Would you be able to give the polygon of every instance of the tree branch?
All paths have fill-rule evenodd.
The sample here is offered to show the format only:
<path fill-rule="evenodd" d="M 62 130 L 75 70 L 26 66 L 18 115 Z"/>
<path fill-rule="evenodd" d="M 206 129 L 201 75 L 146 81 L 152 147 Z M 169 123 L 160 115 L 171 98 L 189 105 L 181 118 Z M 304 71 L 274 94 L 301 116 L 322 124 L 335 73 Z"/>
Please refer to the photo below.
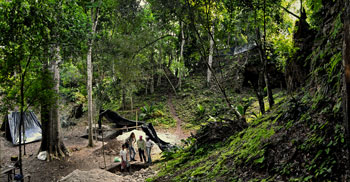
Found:
<path fill-rule="evenodd" d="M 287 9 L 287 8 L 284 7 L 279 5 L 279 7 L 286 11 L 286 12 L 299 19 L 300 19 L 300 17 Z"/>
<path fill-rule="evenodd" d="M 138 50 L 136 52 L 133 56 L 132 59 L 134 59 L 138 53 L 139 53 L 144 49 L 160 40 L 170 36 L 173 36 L 169 34 L 164 36 L 163 36 L 147 44 Z"/>

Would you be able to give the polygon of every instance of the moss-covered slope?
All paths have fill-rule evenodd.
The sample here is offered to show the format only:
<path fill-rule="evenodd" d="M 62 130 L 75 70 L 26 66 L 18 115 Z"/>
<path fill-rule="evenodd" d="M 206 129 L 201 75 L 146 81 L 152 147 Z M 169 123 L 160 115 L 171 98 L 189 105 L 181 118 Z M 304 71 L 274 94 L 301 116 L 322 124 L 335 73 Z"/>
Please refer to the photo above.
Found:
<path fill-rule="evenodd" d="M 232 131 L 231 136 L 214 143 L 204 143 L 197 142 L 193 139 L 189 140 L 186 147 L 174 153 L 165 154 L 163 162 L 158 165 L 161 169 L 158 175 L 151 180 L 156 181 L 345 181 L 349 180 L 349 174 L 346 174 L 348 161 L 344 136 L 342 105 L 342 68 L 341 64 L 342 18 L 342 1 L 328 1 L 324 3 L 324 8 L 319 25 L 315 30 L 315 38 L 312 44 L 312 51 L 306 51 L 304 56 L 305 65 L 309 72 L 302 87 L 280 99 L 280 102 L 270 109 L 268 113 L 251 120 L 249 127 L 240 131 Z M 230 123 L 222 123 L 226 126 Z"/>

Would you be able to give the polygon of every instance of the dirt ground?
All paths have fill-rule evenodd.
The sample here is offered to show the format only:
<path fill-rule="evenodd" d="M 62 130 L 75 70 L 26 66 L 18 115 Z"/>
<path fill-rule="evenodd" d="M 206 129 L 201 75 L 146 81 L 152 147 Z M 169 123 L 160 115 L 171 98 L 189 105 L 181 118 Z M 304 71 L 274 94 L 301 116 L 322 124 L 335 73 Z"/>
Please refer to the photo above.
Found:
<path fill-rule="evenodd" d="M 30 174 L 32 182 L 39 182 L 43 181 L 48 182 L 55 182 L 70 174 L 78 176 L 82 176 L 89 171 L 92 173 L 96 173 L 95 177 L 104 174 L 99 169 L 103 169 L 118 164 L 114 162 L 114 158 L 119 157 L 119 153 L 122 144 L 130 132 L 121 135 L 114 139 L 104 143 L 104 148 L 105 158 L 103 158 L 102 151 L 102 141 L 94 142 L 95 147 L 87 147 L 88 141 L 87 139 L 80 137 L 86 134 L 86 123 L 82 122 L 78 122 L 82 124 L 76 126 L 72 126 L 68 128 L 62 128 L 62 134 L 64 143 L 70 152 L 70 155 L 60 160 L 54 160 L 49 162 L 38 160 L 37 157 L 38 152 L 41 142 L 37 142 L 26 144 L 26 155 L 22 158 L 23 162 L 24 175 Z M 178 118 L 170 98 L 169 103 L 172 116 L 177 120 L 177 127 L 167 129 L 161 128 L 155 128 L 159 137 L 163 140 L 172 144 L 181 144 L 181 140 L 191 136 L 190 131 L 186 131 L 182 130 L 182 122 L 180 118 Z M 12 143 L 4 138 L 4 133 L 0 133 L 0 158 L 1 170 L 5 167 L 11 165 L 10 157 L 19 155 L 17 146 L 13 146 Z M 139 181 L 144 176 L 151 175 L 155 173 L 150 167 L 131 174 L 116 174 L 120 181 Z M 152 150 L 152 160 L 158 160 L 161 156 L 161 151 L 157 145 L 155 145 Z M 7 181 L 7 176 L 0 176 L 0 181 Z M 137 137 L 140 135 L 145 135 L 140 131 L 136 131 Z M 139 161 L 139 157 L 137 152 L 136 156 L 136 160 Z M 15 173 L 19 173 L 18 169 Z"/>
<path fill-rule="evenodd" d="M 101 147 L 102 149 L 102 142 L 95 142 L 95 146 L 91 148 L 87 147 L 88 141 L 87 139 L 80 137 L 86 133 L 86 126 L 76 126 L 63 129 L 64 142 L 71 155 L 60 160 L 54 160 L 50 162 L 38 160 L 36 157 L 40 146 L 40 142 L 30 143 L 32 144 L 26 144 L 26 154 L 23 158 L 23 166 L 24 174 L 31 174 L 31 181 L 37 182 L 46 181 L 56 181 L 69 174 L 75 170 L 78 169 L 82 171 L 87 171 L 95 169 L 100 169 L 105 167 Z M 0 141 L 1 159 L 1 167 L 7 166 L 11 163 L 10 158 L 14 155 L 18 156 L 18 147 L 13 146 L 12 143 L 4 138 L 3 133 L 1 133 Z M 105 159 L 107 168 L 114 163 L 114 157 L 118 157 L 122 142 L 115 139 L 105 143 Z M 178 138 L 175 134 L 175 129 L 164 130 L 160 129 L 156 129 L 159 134 L 160 138 L 164 138 L 162 136 L 169 138 L 174 138 L 179 141 L 185 137 Z M 152 153 L 152 158 L 153 160 L 160 156 L 160 150 L 154 149 Z M 0 181 L 6 181 L 6 177 L 1 175 Z M 138 153 L 135 158 L 138 160 Z M 155 144 L 155 148 L 159 148 Z"/>

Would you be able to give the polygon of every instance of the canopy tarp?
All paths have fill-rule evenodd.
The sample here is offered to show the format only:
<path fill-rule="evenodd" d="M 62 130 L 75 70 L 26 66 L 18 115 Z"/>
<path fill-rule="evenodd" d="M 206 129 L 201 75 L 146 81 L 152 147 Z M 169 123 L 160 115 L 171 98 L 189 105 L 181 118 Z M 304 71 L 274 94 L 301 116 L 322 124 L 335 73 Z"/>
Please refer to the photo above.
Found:
<path fill-rule="evenodd" d="M 30 111 L 31 112 L 25 112 L 24 115 L 24 131 L 22 134 L 22 144 L 25 143 L 23 142 L 28 143 L 41 140 L 42 138 L 42 131 L 41 126 L 34 112 Z M 2 125 L 1 130 L 5 131 L 7 139 L 11 141 L 14 145 L 18 145 L 19 143 L 19 129 L 20 119 L 21 115 L 20 112 L 11 112 L 6 116 L 4 117 L 4 121 Z M 23 135 L 24 132 L 24 136 Z"/>
<path fill-rule="evenodd" d="M 151 123 L 147 123 L 143 121 L 135 121 L 126 119 L 121 116 L 115 112 L 110 110 L 101 110 L 99 118 L 99 125 L 101 125 L 101 121 L 102 117 L 104 117 L 109 121 L 113 123 L 115 123 L 117 128 L 122 128 L 126 126 L 129 127 L 133 127 L 137 125 L 139 126 L 142 125 L 141 128 L 150 139 L 157 144 L 162 151 L 168 151 L 174 148 L 174 145 L 171 144 L 162 140 L 158 137 L 156 132 L 152 124 Z"/>

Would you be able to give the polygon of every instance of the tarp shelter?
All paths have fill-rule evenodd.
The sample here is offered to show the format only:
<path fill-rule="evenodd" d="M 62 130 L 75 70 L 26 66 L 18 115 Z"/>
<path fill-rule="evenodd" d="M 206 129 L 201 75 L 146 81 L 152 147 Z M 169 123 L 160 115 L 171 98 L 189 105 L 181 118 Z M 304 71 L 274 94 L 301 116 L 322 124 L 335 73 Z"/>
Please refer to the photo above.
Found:
<path fill-rule="evenodd" d="M 25 112 L 24 115 L 24 125 L 25 143 L 28 143 L 41 140 L 42 138 L 42 131 L 41 126 L 34 112 L 30 111 L 31 112 Z M 9 140 L 15 145 L 19 145 L 19 129 L 20 119 L 21 115 L 20 112 L 11 112 L 6 116 L 4 117 L 4 121 L 1 128 L 2 131 L 5 131 L 6 137 Z M 23 136 L 23 132 L 22 135 L 22 144 L 24 143 Z"/>
<path fill-rule="evenodd" d="M 102 110 L 100 111 L 99 120 L 99 126 L 101 126 L 101 120 L 104 116 L 107 120 L 116 124 L 116 128 L 130 127 L 139 126 L 141 125 L 141 128 L 150 139 L 157 144 L 162 151 L 167 151 L 172 150 L 175 146 L 169 143 L 162 140 L 158 137 L 156 132 L 152 124 L 151 123 L 147 123 L 143 121 L 135 121 L 124 118 L 115 112 L 110 110 Z"/>

